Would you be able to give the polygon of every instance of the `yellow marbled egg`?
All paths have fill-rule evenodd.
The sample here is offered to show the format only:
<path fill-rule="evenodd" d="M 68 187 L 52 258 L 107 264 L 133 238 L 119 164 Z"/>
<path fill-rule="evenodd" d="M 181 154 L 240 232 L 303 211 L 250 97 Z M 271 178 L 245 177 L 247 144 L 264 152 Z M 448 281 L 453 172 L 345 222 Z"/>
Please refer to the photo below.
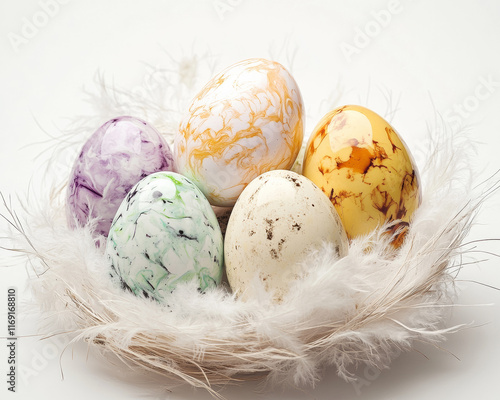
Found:
<path fill-rule="evenodd" d="M 349 239 L 369 233 L 386 222 L 399 221 L 391 227 L 391 232 L 399 232 L 392 243 L 397 247 L 401 244 L 413 214 L 421 202 L 420 180 L 416 164 L 402 139 L 387 121 L 369 109 L 354 105 L 348 105 L 336 109 L 326 114 L 313 131 L 306 147 L 303 164 L 303 175 L 313 181 L 330 199 L 341 219 Z"/>
<path fill-rule="evenodd" d="M 190 179 L 200 188 L 211 204 L 224 207 L 233 206 L 243 189 L 254 179 L 263 173 L 271 170 L 291 168 L 301 148 L 303 137 L 303 105 L 299 87 L 290 73 L 280 63 L 258 58 L 252 58 L 232 65 L 211 79 L 192 101 L 187 113 L 181 121 L 174 143 L 174 155 L 179 172 Z"/>

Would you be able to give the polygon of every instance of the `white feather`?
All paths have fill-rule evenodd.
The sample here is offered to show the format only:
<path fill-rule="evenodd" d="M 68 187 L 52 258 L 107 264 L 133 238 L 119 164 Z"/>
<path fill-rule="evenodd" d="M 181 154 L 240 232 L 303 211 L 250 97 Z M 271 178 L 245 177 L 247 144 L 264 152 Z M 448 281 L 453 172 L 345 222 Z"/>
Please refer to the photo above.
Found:
<path fill-rule="evenodd" d="M 498 182 L 490 182 L 473 189 L 467 162 L 468 158 L 467 138 L 454 136 L 445 131 L 440 135 L 429 137 L 427 155 L 422 170 L 423 200 L 414 217 L 404 245 L 396 252 L 388 244 L 390 238 L 382 234 L 384 227 L 365 237 L 351 241 L 348 257 L 338 260 L 335 252 L 326 242 L 320 250 L 313 251 L 302 265 L 304 273 L 281 304 L 273 304 L 271 295 L 261 287 L 256 287 L 257 299 L 241 302 L 224 286 L 200 295 L 194 285 L 179 286 L 168 300 L 166 307 L 113 287 L 108 277 L 104 246 L 96 246 L 92 234 L 93 224 L 73 231 L 66 226 L 62 196 L 57 194 L 35 210 L 36 203 L 29 204 L 23 220 L 8 217 L 14 226 L 9 236 L 31 261 L 36 274 L 30 280 L 31 289 L 43 315 L 47 317 L 46 335 L 69 331 L 74 340 L 86 340 L 107 353 L 113 353 L 129 366 L 179 379 L 195 386 L 203 387 L 218 396 L 211 385 L 231 383 L 235 380 L 263 376 L 275 383 L 292 383 L 299 386 L 316 384 L 325 366 L 334 366 L 343 379 L 353 380 L 352 368 L 364 364 L 381 369 L 389 367 L 392 358 L 401 351 L 409 350 L 416 340 L 435 344 L 460 327 L 446 327 L 445 316 L 454 296 L 454 275 L 468 249 L 464 242 L 479 206 L 498 186 Z M 100 104 L 107 104 L 106 113 L 127 113 L 140 110 L 138 102 L 120 91 L 112 93 L 102 85 Z M 144 113 L 136 116 L 157 121 L 165 105 L 148 108 L 141 104 Z M 128 101 L 120 102 L 112 97 L 118 93 Z M 174 124 L 169 120 L 162 129 L 170 129 Z"/>

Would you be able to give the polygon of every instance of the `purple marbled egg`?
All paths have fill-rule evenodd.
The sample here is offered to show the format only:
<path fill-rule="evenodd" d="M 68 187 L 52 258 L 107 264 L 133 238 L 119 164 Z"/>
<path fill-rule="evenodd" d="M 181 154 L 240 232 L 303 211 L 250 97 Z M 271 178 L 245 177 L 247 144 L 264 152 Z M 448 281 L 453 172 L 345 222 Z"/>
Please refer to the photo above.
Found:
<path fill-rule="evenodd" d="M 112 221 L 119 206 L 131 188 L 141 179 L 153 173 L 160 171 L 176 171 L 171 150 L 166 142 L 158 132 L 150 124 L 137 118 L 128 116 L 123 116 L 111 120 L 102 125 L 85 143 L 73 167 L 69 180 L 66 205 L 68 223 L 70 227 L 83 226 L 91 219 L 96 219 L 95 236 L 102 235 L 107 237 Z"/>

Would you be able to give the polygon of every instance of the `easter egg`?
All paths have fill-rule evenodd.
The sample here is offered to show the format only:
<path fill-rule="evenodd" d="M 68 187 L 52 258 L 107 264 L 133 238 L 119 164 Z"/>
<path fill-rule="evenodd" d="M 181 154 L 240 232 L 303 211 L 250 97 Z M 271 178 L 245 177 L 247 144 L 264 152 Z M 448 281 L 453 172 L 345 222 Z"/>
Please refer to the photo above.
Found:
<path fill-rule="evenodd" d="M 244 300 L 257 296 L 253 280 L 258 280 L 271 295 L 273 300 L 278 303 L 282 301 L 292 283 L 305 273 L 301 262 L 305 261 L 312 250 L 320 248 L 324 242 L 333 246 L 339 258 L 345 256 L 348 250 L 347 237 L 335 208 L 321 190 L 308 179 L 292 171 L 276 170 L 262 174 L 248 185 L 241 194 L 232 211 L 226 231 L 224 251 L 227 277 L 232 290 Z"/>
<path fill-rule="evenodd" d="M 107 121 L 87 140 L 78 156 L 71 171 L 67 192 L 66 211 L 68 223 L 70 227 L 84 226 L 91 220 L 95 220 L 96 224 L 94 234 L 107 236 L 113 218 L 120 204 L 132 187 L 140 180 L 148 175 L 158 171 L 175 170 L 172 152 L 163 138 L 149 123 L 127 115 Z"/>
<path fill-rule="evenodd" d="M 188 113 L 182 120 L 174 142 L 174 152 L 179 172 L 188 177 L 201 189 L 211 203 L 218 206 L 232 206 L 248 183 L 264 172 L 275 169 L 291 169 L 300 149 L 303 138 L 303 106 L 301 94 L 295 81 L 288 71 L 279 63 L 262 59 L 250 59 L 238 63 L 226 69 L 211 79 L 190 104 Z"/>
<path fill-rule="evenodd" d="M 324 116 L 313 131 L 307 145 L 303 163 L 303 175 L 312 180 L 328 197 L 337 210 L 345 228 L 349 239 L 368 234 L 385 223 L 392 224 L 389 232 L 397 234 L 392 243 L 397 246 L 401 244 L 413 214 L 421 202 L 421 190 L 420 179 L 416 164 L 402 138 L 387 121 L 369 109 L 354 105 L 349 105 L 333 110 Z"/>
<path fill-rule="evenodd" d="M 133 187 L 119 207 L 111 227 L 107 241 L 106 252 L 110 264 L 111 276 L 116 284 L 140 297 L 150 298 L 163 302 L 179 283 L 192 281 L 196 282 L 200 291 L 204 291 L 219 284 L 222 276 L 223 260 L 223 238 L 215 215 L 208 201 L 197 187 L 188 179 L 174 172 L 157 172 L 143 179 Z"/>

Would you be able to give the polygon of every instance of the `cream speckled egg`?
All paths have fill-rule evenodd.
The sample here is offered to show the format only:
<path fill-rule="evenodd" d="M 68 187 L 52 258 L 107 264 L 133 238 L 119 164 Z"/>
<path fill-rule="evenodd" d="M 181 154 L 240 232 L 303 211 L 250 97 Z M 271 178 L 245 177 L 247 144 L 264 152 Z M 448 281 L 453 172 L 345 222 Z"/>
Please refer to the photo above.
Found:
<path fill-rule="evenodd" d="M 287 292 L 290 285 L 304 272 L 298 263 L 302 262 L 311 250 L 320 246 L 324 241 L 334 244 L 339 257 L 346 256 L 348 248 L 347 237 L 335 208 L 321 190 L 308 179 L 292 171 L 277 170 L 264 173 L 250 183 L 242 193 L 235 205 L 227 227 L 224 246 L 227 277 L 233 291 L 244 300 L 255 297 L 253 279 L 259 279 L 276 302 L 280 302 Z"/>
<path fill-rule="evenodd" d="M 174 143 L 174 153 L 179 172 L 193 181 L 198 186 L 213 205 L 224 206 L 232 206 L 248 183 L 261 174 L 270 170 L 291 168 L 300 150 L 303 138 L 303 106 L 301 94 L 295 81 L 288 71 L 279 63 L 257 58 L 242 61 L 228 68 L 211 79 L 207 84 L 196 96 L 189 107 L 189 111 L 182 121 Z"/>
<path fill-rule="evenodd" d="M 350 239 L 367 234 L 386 222 L 398 222 L 393 224 L 389 233 L 398 233 L 392 243 L 397 247 L 401 244 L 413 214 L 421 202 L 420 180 L 417 167 L 404 141 L 386 120 L 364 106 L 348 105 L 331 111 L 322 118 L 311 135 L 305 153 L 303 167 L 303 174 L 321 188 L 336 208 Z"/>

